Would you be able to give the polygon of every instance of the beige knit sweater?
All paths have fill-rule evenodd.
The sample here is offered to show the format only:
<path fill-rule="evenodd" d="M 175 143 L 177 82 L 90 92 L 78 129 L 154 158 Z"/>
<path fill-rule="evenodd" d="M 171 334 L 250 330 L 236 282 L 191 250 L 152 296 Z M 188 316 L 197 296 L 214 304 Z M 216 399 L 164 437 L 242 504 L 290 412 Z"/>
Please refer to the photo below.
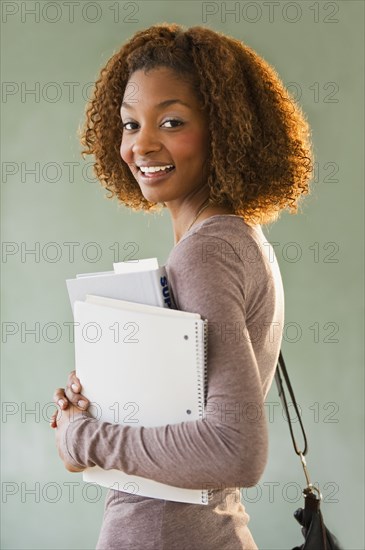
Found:
<path fill-rule="evenodd" d="M 103 523 L 96 549 L 220 550 L 257 549 L 247 525 L 249 516 L 240 500 L 240 488 L 256 485 L 263 474 L 268 455 L 268 435 L 264 402 L 273 380 L 281 344 L 284 319 L 284 296 L 281 275 L 274 251 L 266 239 L 260 226 L 249 227 L 240 216 L 215 215 L 193 226 L 171 251 L 166 264 L 167 274 L 177 309 L 198 313 L 208 320 L 208 393 L 205 419 L 157 427 L 130 426 L 100 422 L 80 417 L 68 426 L 63 443 L 63 451 L 69 462 L 79 466 L 99 466 L 105 469 L 113 468 L 175 486 L 194 489 L 213 489 L 209 506 L 179 503 L 148 498 L 110 489 L 107 495 Z"/>

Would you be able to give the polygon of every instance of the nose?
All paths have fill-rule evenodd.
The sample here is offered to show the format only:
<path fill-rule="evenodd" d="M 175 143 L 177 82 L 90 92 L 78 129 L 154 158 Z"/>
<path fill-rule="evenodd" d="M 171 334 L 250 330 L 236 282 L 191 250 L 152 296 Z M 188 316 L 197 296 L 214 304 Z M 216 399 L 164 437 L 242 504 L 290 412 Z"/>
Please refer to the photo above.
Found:
<path fill-rule="evenodd" d="M 132 151 L 138 156 L 143 156 L 150 152 L 159 151 L 161 148 L 161 143 L 158 137 L 157 132 L 149 125 L 145 125 L 140 127 L 138 131 L 134 134 L 135 138 L 132 147 Z"/>

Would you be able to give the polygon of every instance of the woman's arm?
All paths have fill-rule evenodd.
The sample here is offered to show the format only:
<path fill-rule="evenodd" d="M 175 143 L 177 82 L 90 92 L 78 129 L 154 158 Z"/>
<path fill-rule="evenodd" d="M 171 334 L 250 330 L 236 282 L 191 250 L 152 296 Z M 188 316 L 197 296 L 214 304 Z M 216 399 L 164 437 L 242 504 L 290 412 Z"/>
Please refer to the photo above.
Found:
<path fill-rule="evenodd" d="M 230 253 L 207 255 L 204 249 L 205 238 L 196 232 L 179 244 L 170 255 L 168 267 L 169 280 L 180 310 L 199 313 L 208 320 L 208 391 L 206 415 L 203 420 L 189 421 L 157 427 L 127 426 L 102 422 L 79 416 L 68 427 L 60 444 L 67 461 L 77 467 L 97 465 L 105 469 L 119 469 L 128 474 L 141 476 L 163 483 L 185 488 L 198 489 L 208 486 L 247 487 L 257 484 L 267 462 L 268 438 L 261 379 L 256 357 L 246 329 L 247 292 L 255 305 L 262 299 L 262 338 L 267 336 L 264 320 L 267 273 L 260 262 L 243 263 L 228 243 Z M 218 237 L 209 237 L 209 243 L 222 244 Z"/>

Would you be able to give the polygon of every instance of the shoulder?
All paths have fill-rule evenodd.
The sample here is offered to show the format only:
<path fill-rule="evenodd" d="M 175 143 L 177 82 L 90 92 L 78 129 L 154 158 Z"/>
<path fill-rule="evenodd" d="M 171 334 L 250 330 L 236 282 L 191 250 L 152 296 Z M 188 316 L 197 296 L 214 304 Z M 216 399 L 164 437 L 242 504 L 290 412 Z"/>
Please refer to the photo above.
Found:
<path fill-rule="evenodd" d="M 269 295 L 273 295 L 283 292 L 281 276 L 273 248 L 267 240 L 260 226 L 248 226 L 241 217 L 221 215 L 209 218 L 193 227 L 179 242 L 172 250 L 166 264 L 167 275 L 175 291 L 175 297 L 179 300 L 184 295 L 189 293 L 216 296 L 222 292 L 238 299 L 242 298 L 250 309 L 263 302 Z"/>
<path fill-rule="evenodd" d="M 172 250 L 168 259 L 168 264 L 179 269 L 189 269 L 194 270 L 208 265 L 217 269 L 222 263 L 246 272 L 255 271 L 257 276 L 261 271 L 263 276 L 269 272 L 267 264 L 268 253 L 270 246 L 265 237 L 260 226 L 250 226 L 239 216 L 216 215 L 209 218 L 193 227 L 179 242 Z"/>
<path fill-rule="evenodd" d="M 175 246 L 167 259 L 166 269 L 174 300 L 178 308 L 186 311 L 197 312 L 201 315 L 212 320 L 218 316 L 229 307 L 243 307 L 246 295 L 245 288 L 245 279 L 243 275 L 241 259 L 235 249 L 232 230 L 230 221 L 223 223 L 223 216 L 213 216 L 194 226 Z"/>

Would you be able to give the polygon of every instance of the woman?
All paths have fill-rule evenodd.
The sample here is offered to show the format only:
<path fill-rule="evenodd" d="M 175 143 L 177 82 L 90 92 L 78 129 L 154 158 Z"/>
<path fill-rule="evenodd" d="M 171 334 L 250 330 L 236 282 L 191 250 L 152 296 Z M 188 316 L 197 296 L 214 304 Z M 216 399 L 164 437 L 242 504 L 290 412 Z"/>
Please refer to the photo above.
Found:
<path fill-rule="evenodd" d="M 267 461 L 268 439 L 264 402 L 273 380 L 281 343 L 284 318 L 284 298 L 280 272 L 273 249 L 266 240 L 260 226 L 278 219 L 280 211 L 288 207 L 295 214 L 301 194 L 307 194 L 312 165 L 308 123 L 272 68 L 249 47 L 235 39 L 200 26 L 184 30 L 179 25 L 163 23 L 138 32 L 109 60 L 96 84 L 82 138 L 84 153 L 95 155 L 95 173 L 104 187 L 122 203 L 136 210 L 159 211 L 166 206 L 171 215 L 175 244 L 165 265 L 177 309 L 198 313 L 208 319 L 208 393 L 205 419 L 149 428 L 94 422 L 87 411 L 89 403 L 82 393 L 82 381 L 71 371 L 66 389 L 55 390 L 54 400 L 59 406 L 50 425 L 55 428 L 58 451 L 68 471 L 77 472 L 96 465 L 106 469 L 115 468 L 171 485 L 193 489 L 210 488 L 210 502 L 205 506 L 153 499 L 114 490 L 108 492 L 97 549 L 239 550 L 258 549 L 248 527 L 249 516 L 240 500 L 240 488 L 254 486 L 261 478 Z"/>

